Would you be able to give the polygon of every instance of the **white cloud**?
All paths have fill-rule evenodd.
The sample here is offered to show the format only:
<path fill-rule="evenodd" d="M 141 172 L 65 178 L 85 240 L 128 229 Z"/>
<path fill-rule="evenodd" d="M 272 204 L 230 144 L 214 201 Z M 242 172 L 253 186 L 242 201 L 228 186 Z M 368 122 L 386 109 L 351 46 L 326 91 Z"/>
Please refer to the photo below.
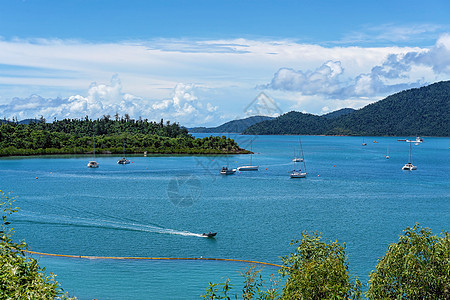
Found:
<path fill-rule="evenodd" d="M 330 99 L 349 99 L 357 97 L 381 97 L 391 93 L 410 88 L 422 86 L 428 82 L 424 77 L 414 78 L 411 70 L 420 68 L 428 68 L 431 72 L 423 72 L 422 74 L 430 73 L 437 77 L 438 75 L 446 76 L 450 75 L 450 34 L 445 34 L 440 37 L 432 48 L 409 51 L 402 53 L 398 53 L 388 54 L 382 63 L 372 67 L 370 72 L 359 74 L 353 77 L 343 77 L 346 75 L 340 61 L 331 62 L 331 61 L 326 62 L 314 71 L 305 71 L 282 68 L 277 71 L 269 84 L 260 87 L 269 89 L 299 92 L 303 95 L 322 95 Z"/>
<path fill-rule="evenodd" d="M 91 118 L 99 118 L 105 115 L 113 115 L 117 112 L 121 115 L 127 114 L 134 118 L 142 117 L 152 120 L 158 120 L 162 118 L 188 126 L 205 123 L 209 120 L 213 119 L 217 107 L 208 102 L 205 106 L 195 95 L 196 86 L 192 84 L 187 84 L 179 83 L 173 88 L 172 99 L 155 100 L 151 101 L 140 98 L 131 94 L 123 93 L 121 82 L 116 74 L 114 75 L 109 84 L 102 84 L 92 83 L 89 88 L 86 96 L 78 95 L 74 95 L 67 98 L 45 98 L 35 95 L 25 98 L 14 98 L 9 105 L 0 105 L 0 110 L 4 112 L 4 117 L 11 119 L 16 116 L 18 119 L 33 118 L 37 118 L 42 115 L 48 120 L 68 118 L 79 118 L 87 115 Z"/>
<path fill-rule="evenodd" d="M 157 119 L 162 117 L 188 125 L 193 124 L 214 125 L 225 116 L 244 116 L 245 108 L 260 91 L 254 87 L 269 89 L 279 107 L 284 111 L 297 107 L 312 113 L 321 113 L 326 106 L 331 110 L 344 104 L 357 106 L 372 101 L 361 99 L 365 97 L 374 101 L 399 90 L 441 80 L 447 80 L 450 73 L 450 36 L 444 33 L 430 48 L 408 47 L 374 47 L 338 46 L 328 47 L 285 40 L 258 40 L 240 39 L 195 41 L 191 40 L 157 40 L 122 43 L 88 43 L 80 41 L 54 40 L 0 40 L 0 102 L 3 115 L 8 117 L 17 116 L 35 117 L 42 114 L 49 119 L 53 117 L 82 117 L 86 114 L 95 117 L 116 112 Z M 107 82 L 114 74 L 118 74 L 109 84 L 95 83 L 86 89 L 92 81 Z M 415 28 L 418 32 L 425 29 Z M 30 94 L 42 95 L 30 97 Z"/>

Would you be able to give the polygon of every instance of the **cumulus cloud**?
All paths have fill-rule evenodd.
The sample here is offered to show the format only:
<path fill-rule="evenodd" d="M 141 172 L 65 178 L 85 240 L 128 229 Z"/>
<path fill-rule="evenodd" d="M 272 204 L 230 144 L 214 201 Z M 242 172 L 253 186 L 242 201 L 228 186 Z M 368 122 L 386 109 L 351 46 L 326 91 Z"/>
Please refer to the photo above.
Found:
<path fill-rule="evenodd" d="M 339 87 L 339 77 L 343 72 L 340 61 L 328 61 L 314 71 L 306 71 L 296 70 L 289 68 L 283 68 L 279 69 L 272 79 L 271 83 L 261 87 L 266 88 L 277 89 L 289 91 L 296 91 L 300 90 L 306 94 L 315 94 L 319 89 L 324 93 L 334 93 Z"/>
<path fill-rule="evenodd" d="M 87 92 L 86 96 L 78 95 L 74 95 L 67 98 L 44 98 L 38 95 L 32 95 L 27 98 L 15 98 L 8 104 L 4 105 L 0 105 L 0 109 L 6 118 L 13 119 L 37 118 L 43 115 L 46 119 L 81 118 L 87 115 L 91 118 L 98 118 L 104 115 L 113 115 L 118 112 L 121 115 L 127 114 L 134 118 L 142 117 L 152 120 L 158 120 L 162 118 L 185 125 L 191 125 L 202 124 L 214 118 L 217 107 L 208 102 L 204 104 L 198 98 L 195 94 L 196 86 L 192 84 L 188 84 L 180 83 L 175 86 L 172 92 L 172 98 L 160 100 L 147 100 L 127 93 L 123 93 L 121 82 L 117 75 L 114 75 L 109 84 L 102 84 L 92 83 Z"/>
<path fill-rule="evenodd" d="M 389 54 L 382 63 L 371 68 L 370 73 L 362 73 L 352 78 L 346 78 L 344 72 L 341 61 L 327 61 L 314 71 L 309 71 L 296 70 L 288 68 L 280 68 L 275 74 L 270 83 L 259 87 L 270 89 L 299 92 L 304 95 L 321 95 L 331 98 L 347 99 L 350 97 L 370 97 L 383 95 L 405 89 L 422 86 L 427 83 L 421 78 L 412 81 L 410 74 L 412 69 L 419 66 L 431 69 L 434 73 L 445 74 L 450 74 L 450 35 L 446 34 L 441 36 L 432 48 L 418 51 L 409 51 L 405 53 L 401 53 Z"/>

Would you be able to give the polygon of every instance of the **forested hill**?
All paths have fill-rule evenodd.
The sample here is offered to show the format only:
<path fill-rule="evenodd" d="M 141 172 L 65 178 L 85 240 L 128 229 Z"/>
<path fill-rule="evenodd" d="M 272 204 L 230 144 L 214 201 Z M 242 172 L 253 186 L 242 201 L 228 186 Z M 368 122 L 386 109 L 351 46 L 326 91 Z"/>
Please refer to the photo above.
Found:
<path fill-rule="evenodd" d="M 294 112 L 290 112 L 272 120 L 266 121 L 253 125 L 242 133 L 247 134 L 292 134 L 315 135 L 361 135 L 384 136 L 450 136 L 450 81 L 444 81 L 420 88 L 407 90 L 391 95 L 384 99 L 358 110 L 332 118 L 326 116 L 318 116 Z"/>
<path fill-rule="evenodd" d="M 120 118 L 114 121 L 107 116 L 97 120 L 83 119 L 68 119 L 46 123 L 41 121 L 24 124 L 10 122 L 0 125 L 0 156 L 17 155 L 56 154 L 78 154 L 89 153 L 93 151 L 93 139 L 95 139 L 96 153 L 108 154 L 112 153 L 123 154 L 124 144 L 126 153 L 142 153 L 146 151 L 150 153 L 175 153 L 198 154 L 248 153 L 248 151 L 240 148 L 234 140 L 224 137 L 208 137 L 201 139 L 192 137 L 185 128 L 176 123 L 164 122 L 153 122 L 146 120 L 135 120 L 128 118 Z"/>
<path fill-rule="evenodd" d="M 240 133 L 249 127 L 257 123 L 267 120 L 273 119 L 272 117 L 264 116 L 254 116 L 243 119 L 233 120 L 225 123 L 219 126 L 207 128 L 208 127 L 200 127 L 190 128 L 188 132 L 197 133 Z"/>

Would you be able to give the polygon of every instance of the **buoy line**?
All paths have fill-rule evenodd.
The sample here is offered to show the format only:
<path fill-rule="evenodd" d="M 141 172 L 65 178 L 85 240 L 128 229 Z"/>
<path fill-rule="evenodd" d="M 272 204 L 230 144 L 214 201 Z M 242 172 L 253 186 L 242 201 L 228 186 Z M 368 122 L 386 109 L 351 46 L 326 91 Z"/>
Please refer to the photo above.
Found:
<path fill-rule="evenodd" d="M 254 264 L 274 266 L 280 268 L 288 268 L 281 265 L 271 263 L 255 261 L 239 259 L 214 258 L 200 257 L 183 258 L 173 257 L 121 257 L 99 256 L 72 255 L 62 254 L 56 254 L 39 252 L 28 250 L 21 250 L 24 252 L 31 254 L 46 256 L 60 257 L 73 258 L 92 259 L 123 260 L 198 260 L 221 261 L 225 261 L 242 262 Z"/>

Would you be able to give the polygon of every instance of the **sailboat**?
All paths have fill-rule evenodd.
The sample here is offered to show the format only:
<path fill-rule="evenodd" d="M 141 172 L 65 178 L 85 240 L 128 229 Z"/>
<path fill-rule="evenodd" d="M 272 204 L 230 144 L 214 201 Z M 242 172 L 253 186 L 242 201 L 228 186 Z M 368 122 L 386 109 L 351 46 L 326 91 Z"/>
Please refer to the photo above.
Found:
<path fill-rule="evenodd" d="M 387 145 L 387 153 L 385 157 L 387 159 L 391 158 L 389 156 L 389 148 Z"/>
<path fill-rule="evenodd" d="M 363 141 L 362 146 L 366 146 L 367 145 L 364 141 L 364 135 L 363 137 Z"/>
<path fill-rule="evenodd" d="M 295 160 L 295 158 L 293 159 L 294 165 L 294 170 L 290 172 L 290 178 L 305 178 L 307 174 L 306 171 L 306 165 L 304 159 L 303 151 L 301 141 L 299 136 L 300 150 L 299 154 L 300 154 L 299 160 Z M 296 170 L 296 162 L 303 162 L 303 173 L 301 169 Z"/>
<path fill-rule="evenodd" d="M 93 135 L 93 160 L 89 161 L 87 165 L 88 168 L 98 168 L 99 166 L 99 165 L 95 160 L 95 138 Z"/>
<path fill-rule="evenodd" d="M 252 154 L 253 156 L 252 147 L 252 140 L 251 143 L 251 148 L 250 161 L 250 165 L 248 166 L 242 166 L 237 168 L 238 171 L 258 171 L 259 167 L 260 166 L 253 166 L 252 163 Z"/>
<path fill-rule="evenodd" d="M 123 164 L 121 165 L 130 164 L 130 160 L 126 159 L 125 154 L 125 143 L 123 140 L 123 145 L 124 157 L 118 160 L 117 163 L 118 164 Z"/>
<path fill-rule="evenodd" d="M 303 162 L 304 160 L 301 156 L 301 152 L 300 154 L 301 150 L 302 152 L 301 147 L 300 136 L 299 138 L 300 149 L 299 151 L 299 155 L 297 158 L 295 155 L 295 148 L 294 151 L 294 158 L 291 160 L 294 162 Z"/>
<path fill-rule="evenodd" d="M 410 162 L 412 161 L 411 158 L 411 145 L 413 141 L 406 141 L 409 142 L 410 147 L 409 154 L 409 162 L 402 167 L 402 170 L 410 170 L 408 171 L 416 170 L 417 168 L 417 166 L 415 166 Z"/>

